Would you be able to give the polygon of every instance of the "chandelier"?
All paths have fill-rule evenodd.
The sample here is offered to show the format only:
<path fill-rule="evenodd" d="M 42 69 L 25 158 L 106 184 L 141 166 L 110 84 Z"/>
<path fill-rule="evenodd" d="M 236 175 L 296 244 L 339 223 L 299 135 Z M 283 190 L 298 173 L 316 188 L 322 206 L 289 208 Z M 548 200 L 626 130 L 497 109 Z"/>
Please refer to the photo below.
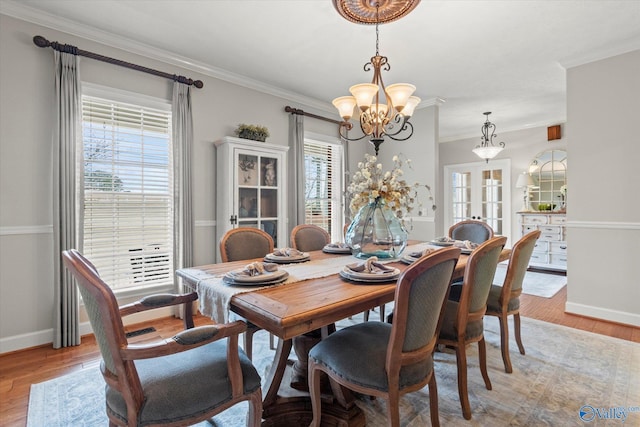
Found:
<path fill-rule="evenodd" d="M 493 138 L 496 136 L 495 132 L 496 126 L 488 120 L 491 112 L 485 112 L 486 120 L 481 129 L 482 135 L 481 140 L 481 144 L 475 147 L 472 151 L 481 158 L 486 160 L 486 162 L 493 158 L 504 149 L 506 143 L 501 142 L 496 145 L 493 142 Z"/>
<path fill-rule="evenodd" d="M 379 24 L 395 20 L 407 14 L 416 7 L 419 0 L 401 0 L 397 1 L 373 0 L 333 0 L 336 8 L 341 15 L 352 22 L 371 24 L 375 24 L 376 34 L 376 53 L 364 67 L 367 72 L 373 69 L 373 77 L 371 83 L 362 83 L 351 86 L 349 90 L 352 95 L 336 98 L 332 102 L 345 122 L 349 122 L 357 105 L 359 112 L 359 119 L 363 137 L 349 138 L 343 129 L 349 130 L 352 126 L 340 126 L 340 136 L 346 140 L 353 141 L 369 137 L 377 155 L 385 136 L 397 141 L 409 140 L 413 133 L 413 126 L 409 120 L 421 99 L 412 95 L 416 88 L 413 84 L 397 83 L 386 87 L 383 81 L 381 71 L 390 71 L 390 66 L 387 57 L 379 55 Z"/>

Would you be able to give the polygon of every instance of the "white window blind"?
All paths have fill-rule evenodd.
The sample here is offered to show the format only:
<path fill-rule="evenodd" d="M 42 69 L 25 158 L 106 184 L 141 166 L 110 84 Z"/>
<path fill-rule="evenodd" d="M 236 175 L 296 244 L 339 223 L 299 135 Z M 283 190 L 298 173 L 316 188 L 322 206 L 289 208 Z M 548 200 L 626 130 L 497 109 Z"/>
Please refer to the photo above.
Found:
<path fill-rule="evenodd" d="M 304 148 L 306 181 L 305 190 L 305 223 L 317 225 L 327 230 L 334 240 L 341 240 L 342 231 L 341 198 L 341 175 L 342 149 L 339 145 L 313 140 L 305 139 Z"/>
<path fill-rule="evenodd" d="M 156 286 L 170 286 L 173 282 L 173 232 L 172 228 L 173 190 L 171 144 L 171 117 L 170 106 L 166 103 L 166 109 L 156 108 L 92 96 L 82 95 L 82 128 L 84 156 L 84 195 L 83 252 L 95 265 L 104 281 L 115 290 Z"/>

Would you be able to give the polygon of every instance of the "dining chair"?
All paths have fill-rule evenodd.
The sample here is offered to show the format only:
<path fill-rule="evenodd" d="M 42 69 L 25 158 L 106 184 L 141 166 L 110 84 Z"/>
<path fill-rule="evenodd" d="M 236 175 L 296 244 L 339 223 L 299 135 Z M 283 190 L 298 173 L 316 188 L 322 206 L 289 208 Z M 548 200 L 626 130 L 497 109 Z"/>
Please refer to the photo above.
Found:
<path fill-rule="evenodd" d="M 394 320 L 392 324 L 380 322 L 365 322 L 344 328 L 328 336 L 310 350 L 308 361 L 309 380 L 313 414 L 312 427 L 318 427 L 321 423 L 321 373 L 325 373 L 334 382 L 354 391 L 387 400 L 388 414 L 388 425 L 395 427 L 400 426 L 399 403 L 400 396 L 421 389 L 428 384 L 432 426 L 439 426 L 439 417 L 436 378 L 434 373 L 433 354 L 443 317 L 451 277 L 460 254 L 460 248 L 446 248 L 424 257 L 409 266 L 399 278 L 394 297 L 395 305 Z"/>
<path fill-rule="evenodd" d="M 100 277 L 95 266 L 75 249 L 61 252 L 64 264 L 76 279 L 102 358 L 100 369 L 106 384 L 106 410 L 110 426 L 189 425 L 206 420 L 240 402 L 249 401 L 247 426 L 257 427 L 261 424 L 262 406 L 261 378 L 247 356 L 238 346 L 238 336 L 247 327 L 242 321 L 190 328 L 160 342 L 142 345 L 128 344 L 122 318 L 133 313 L 180 304 L 190 306 L 197 297 L 195 293 L 177 295 L 165 294 L 148 296 L 134 303 L 119 307 L 111 289 Z"/>
<path fill-rule="evenodd" d="M 222 262 L 229 262 L 261 258 L 274 251 L 274 242 L 271 236 L 263 230 L 249 227 L 239 227 L 230 230 L 222 237 L 219 244 L 220 254 Z M 258 326 L 239 316 L 234 314 L 235 319 L 240 319 L 246 322 L 247 328 L 244 334 L 244 349 L 249 358 L 252 359 L 253 335 L 262 329 Z M 273 336 L 271 333 L 269 337 L 270 348 L 275 349 Z"/>
<path fill-rule="evenodd" d="M 229 230 L 222 238 L 219 243 L 220 254 L 222 262 L 227 262 L 245 260 L 264 257 L 267 254 L 273 252 L 274 248 L 274 242 L 272 237 L 267 233 L 261 229 L 248 227 L 240 227 Z"/>
<path fill-rule="evenodd" d="M 485 222 L 476 220 L 464 220 L 453 225 L 448 229 L 449 237 L 456 240 L 468 240 L 474 243 L 482 243 L 494 237 L 494 231 L 491 226 Z"/>
<path fill-rule="evenodd" d="M 325 245 L 329 244 L 331 242 L 331 238 L 328 232 L 319 226 L 311 224 L 301 224 L 293 227 L 290 237 L 290 245 L 295 249 L 305 252 L 323 249 Z"/>
<path fill-rule="evenodd" d="M 468 395 L 466 346 L 474 342 L 478 343 L 480 369 L 487 389 L 491 390 L 492 386 L 487 372 L 486 361 L 486 346 L 484 338 L 483 317 L 487 308 L 487 300 L 497 266 L 500 254 L 506 243 L 507 237 L 495 237 L 483 243 L 472 252 L 467 261 L 462 283 L 451 285 L 451 293 L 446 304 L 443 323 L 437 344 L 455 348 L 456 356 L 458 380 L 458 390 L 464 419 L 471 419 L 471 411 Z"/>
<path fill-rule="evenodd" d="M 540 235 L 541 230 L 535 230 L 525 235 L 513 245 L 510 256 L 504 281 L 501 286 L 495 284 L 491 286 L 487 302 L 487 315 L 498 317 L 500 322 L 501 348 L 503 362 L 507 373 L 512 373 L 512 366 L 509 353 L 509 345 L 508 316 L 513 315 L 515 339 L 521 354 L 526 354 L 521 338 L 519 306 L 520 302 L 519 297 L 522 291 L 523 282 L 533 250 Z"/>

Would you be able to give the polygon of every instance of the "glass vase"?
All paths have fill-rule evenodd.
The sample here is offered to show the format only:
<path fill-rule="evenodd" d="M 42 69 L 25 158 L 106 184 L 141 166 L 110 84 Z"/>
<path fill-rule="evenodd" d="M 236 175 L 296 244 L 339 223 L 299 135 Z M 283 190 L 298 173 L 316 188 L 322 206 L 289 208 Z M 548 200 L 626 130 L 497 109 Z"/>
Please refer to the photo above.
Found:
<path fill-rule="evenodd" d="M 359 258 L 367 258 L 375 256 L 381 259 L 388 258 L 398 258 L 406 246 L 408 235 L 400 220 L 390 208 L 386 206 L 383 200 L 376 199 L 361 208 L 348 228 L 345 238 L 345 242 L 351 249 L 353 255 Z"/>

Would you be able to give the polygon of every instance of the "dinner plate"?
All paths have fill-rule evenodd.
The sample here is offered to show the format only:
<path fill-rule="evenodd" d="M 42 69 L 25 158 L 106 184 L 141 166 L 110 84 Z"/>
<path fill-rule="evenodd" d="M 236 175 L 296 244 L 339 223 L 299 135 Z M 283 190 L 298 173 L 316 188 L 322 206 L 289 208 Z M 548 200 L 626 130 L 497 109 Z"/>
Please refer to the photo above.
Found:
<path fill-rule="evenodd" d="M 282 283 L 289 277 L 289 273 L 285 272 L 285 274 L 281 276 L 274 278 L 265 280 L 264 275 L 256 276 L 253 276 L 263 278 L 259 281 L 248 282 L 240 281 L 236 281 L 234 277 L 228 276 L 224 276 L 223 281 L 225 284 L 239 286 L 265 286 Z"/>
<path fill-rule="evenodd" d="M 351 250 L 348 246 L 344 247 L 332 247 L 327 245 L 323 248 L 323 252 L 337 254 L 351 254 Z"/>
<path fill-rule="evenodd" d="M 465 254 L 468 255 L 472 253 L 474 249 L 463 248 L 459 248 L 461 249 L 461 254 Z"/>
<path fill-rule="evenodd" d="M 399 269 L 397 273 L 371 274 L 367 277 L 360 275 L 353 275 L 349 272 L 345 270 L 341 270 L 339 273 L 342 278 L 349 280 L 358 282 L 375 283 L 383 283 L 387 282 L 394 281 L 399 277 Z"/>
<path fill-rule="evenodd" d="M 434 240 L 433 240 L 429 242 L 429 244 L 437 246 L 447 247 L 455 245 L 454 244 L 454 242 L 446 242 Z"/>
<path fill-rule="evenodd" d="M 288 273 L 284 270 L 277 270 L 273 272 L 268 272 L 254 276 L 248 276 L 244 273 L 243 275 L 244 269 L 238 269 L 227 273 L 224 277 L 234 282 L 241 283 L 258 283 L 275 280 L 288 276 Z"/>
<path fill-rule="evenodd" d="M 420 259 L 418 256 L 418 258 L 410 256 L 411 255 L 404 255 L 401 259 L 400 257 L 400 261 L 406 264 L 411 264 Z"/>
<path fill-rule="evenodd" d="M 310 258 L 309 253 L 303 252 L 302 254 L 293 256 L 288 256 L 274 255 L 273 253 L 267 254 L 264 258 L 266 261 L 283 264 L 303 262 L 308 261 Z"/>
<path fill-rule="evenodd" d="M 347 278 L 351 278 L 355 280 L 374 281 L 384 281 L 393 280 L 397 278 L 400 274 L 400 269 L 394 268 L 387 272 L 372 273 L 364 272 L 356 272 L 351 270 L 345 266 L 341 272 L 344 273 L 343 277 L 348 276 Z"/>

